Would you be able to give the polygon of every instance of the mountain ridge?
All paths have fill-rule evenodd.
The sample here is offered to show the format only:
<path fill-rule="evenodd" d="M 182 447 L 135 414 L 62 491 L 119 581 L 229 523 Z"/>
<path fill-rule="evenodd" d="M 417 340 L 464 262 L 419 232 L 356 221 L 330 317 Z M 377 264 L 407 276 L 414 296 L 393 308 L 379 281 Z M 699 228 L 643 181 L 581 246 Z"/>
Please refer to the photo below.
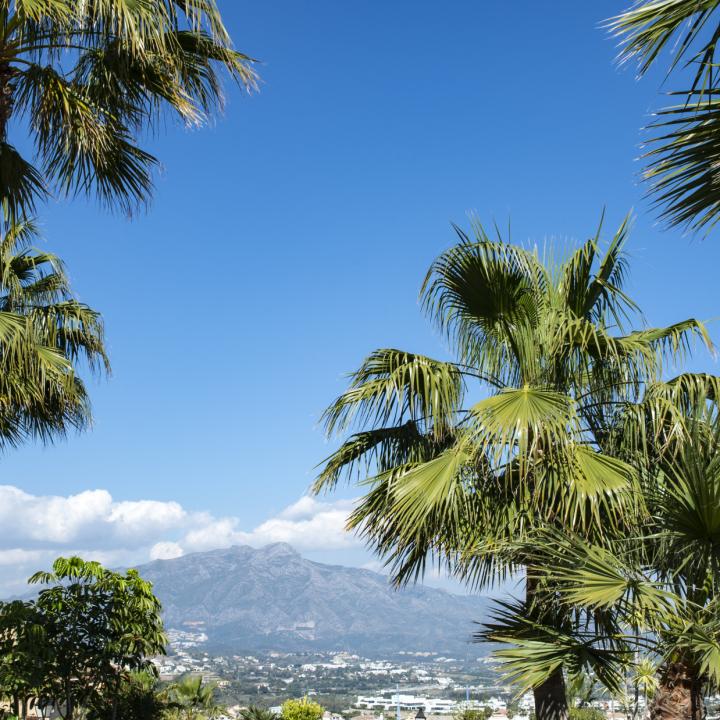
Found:
<path fill-rule="evenodd" d="M 371 570 L 316 562 L 305 558 L 288 543 L 275 543 L 258 549 L 245 545 L 188 554 L 174 559 L 156 560 L 136 567 L 143 577 L 153 582 L 155 592 L 162 602 L 166 626 L 172 628 L 202 625 L 208 637 L 208 644 L 231 651 L 285 650 L 290 651 L 350 650 L 367 654 L 379 654 L 403 651 L 466 652 L 476 621 L 483 619 L 487 606 L 487 598 L 452 594 L 446 590 L 417 585 L 398 590 L 391 587 L 387 577 Z"/>

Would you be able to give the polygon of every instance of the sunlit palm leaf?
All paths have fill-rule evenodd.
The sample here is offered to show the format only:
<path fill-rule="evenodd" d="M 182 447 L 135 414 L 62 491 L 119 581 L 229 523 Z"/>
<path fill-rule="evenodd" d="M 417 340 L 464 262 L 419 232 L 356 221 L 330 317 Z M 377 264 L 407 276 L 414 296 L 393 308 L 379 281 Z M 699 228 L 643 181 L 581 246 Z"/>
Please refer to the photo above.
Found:
<path fill-rule="evenodd" d="M 458 366 L 423 356 L 392 349 L 381 349 L 371 354 L 358 371 L 351 376 L 350 388 L 325 411 L 323 419 L 329 434 L 348 428 L 352 423 L 380 425 L 399 425 L 409 420 L 422 423 L 432 428 L 433 432 L 440 435 L 452 425 L 461 406 L 464 390 L 463 374 Z"/>
<path fill-rule="evenodd" d="M 711 19 L 718 6 L 717 0 L 641 0 L 633 7 L 609 21 L 608 26 L 622 40 L 621 60 L 637 59 L 641 75 L 645 73 L 657 59 L 663 50 L 674 44 L 674 56 L 670 64 L 671 71 L 684 59 L 697 65 L 694 87 L 702 86 L 703 79 L 709 76 L 717 48 L 719 30 L 717 26 L 708 28 Z M 696 50 L 693 46 L 698 40 L 701 45 Z"/>

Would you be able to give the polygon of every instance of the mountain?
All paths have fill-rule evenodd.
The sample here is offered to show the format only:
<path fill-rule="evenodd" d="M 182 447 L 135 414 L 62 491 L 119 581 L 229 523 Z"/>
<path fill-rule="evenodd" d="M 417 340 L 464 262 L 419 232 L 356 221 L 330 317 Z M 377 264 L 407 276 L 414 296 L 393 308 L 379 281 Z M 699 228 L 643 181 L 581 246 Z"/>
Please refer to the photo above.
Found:
<path fill-rule="evenodd" d="M 138 567 L 142 576 L 153 582 L 155 591 L 163 604 L 166 627 L 182 629 L 202 623 L 210 645 L 232 651 L 285 650 L 289 651 L 346 650 L 371 655 L 404 651 L 433 651 L 445 653 L 465 653 L 476 622 L 486 617 L 487 599 L 456 595 L 441 590 L 418 586 L 396 591 L 389 585 L 387 577 L 367 570 L 319 563 L 305 559 L 288 544 L 278 543 L 259 549 L 244 546 L 187 555 L 176 559 L 154 561 Z"/>

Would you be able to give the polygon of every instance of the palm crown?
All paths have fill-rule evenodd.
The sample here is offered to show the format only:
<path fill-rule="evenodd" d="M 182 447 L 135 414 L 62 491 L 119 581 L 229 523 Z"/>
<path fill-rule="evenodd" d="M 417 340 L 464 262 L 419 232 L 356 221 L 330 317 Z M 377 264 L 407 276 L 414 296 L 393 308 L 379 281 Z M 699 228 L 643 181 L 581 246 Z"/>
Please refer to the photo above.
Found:
<path fill-rule="evenodd" d="M 624 221 L 604 254 L 599 251 L 599 233 L 565 258 L 543 262 L 537 252 L 489 236 L 476 222 L 473 238 L 458 228 L 459 243 L 435 260 L 422 286 L 422 304 L 447 339 L 458 358 L 453 363 L 392 349 L 376 350 L 351 377 L 350 386 L 323 414 L 329 433 L 354 431 L 324 463 L 313 489 L 331 489 L 342 477 L 357 478 L 367 489 L 348 521 L 390 565 L 397 583 L 419 577 L 432 559 L 472 584 L 484 585 L 533 563 L 525 542 L 540 528 L 560 528 L 598 539 L 637 513 L 637 474 L 631 465 L 604 451 L 625 408 L 635 406 L 646 384 L 659 376 L 662 356 L 683 354 L 694 335 L 710 343 L 702 324 L 692 318 L 668 327 L 626 332 L 625 327 L 640 311 L 622 289 L 627 266 L 622 251 L 629 226 Z M 564 716 L 556 710 L 564 703 L 563 662 L 596 663 L 599 656 L 568 633 L 569 614 L 554 607 L 548 578 L 536 567 L 528 577 L 526 602 L 520 608 L 506 608 L 503 625 L 514 623 L 518 613 L 550 627 L 554 639 L 532 647 L 546 659 L 552 642 L 552 662 L 543 661 L 541 672 L 522 673 L 522 680 L 536 689 L 536 709 L 540 718 Z M 496 639 L 520 640 L 518 632 L 494 633 Z"/>
<path fill-rule="evenodd" d="M 168 110 L 186 123 L 197 124 L 223 101 L 219 70 L 226 70 L 231 77 L 250 89 L 256 81 L 250 58 L 233 50 L 214 0 L 148 0 L 130 3 L 123 0 L 46 0 L 1 0 L 0 5 L 0 192 L 6 211 L 16 216 L 30 213 L 35 203 L 54 189 L 64 193 L 95 193 L 103 203 L 129 211 L 146 200 L 152 188 L 152 169 L 158 161 L 138 145 L 141 133 L 156 126 Z M 14 116 L 25 120 L 22 129 L 30 134 L 35 150 L 33 158 L 21 154 L 10 142 L 10 122 Z"/>
<path fill-rule="evenodd" d="M 447 362 L 393 349 L 375 350 L 351 378 L 350 388 L 325 411 L 324 420 L 330 433 L 360 426 L 325 462 L 314 489 L 332 488 L 342 476 L 363 476 L 372 488 L 350 518 L 352 523 L 394 564 L 398 581 L 422 571 L 426 556 L 460 537 L 451 537 L 461 518 L 481 520 L 505 536 L 524 531 L 529 521 L 561 520 L 575 527 L 589 527 L 632 483 L 631 467 L 601 452 L 602 439 L 622 403 L 634 400 L 644 383 L 657 373 L 658 353 L 681 351 L 694 333 L 706 338 L 703 326 L 692 318 L 672 326 L 622 334 L 625 321 L 637 309 L 621 288 L 626 268 L 622 252 L 628 225 L 623 223 L 603 257 L 599 255 L 597 236 L 561 262 L 544 264 L 536 253 L 490 237 L 476 224 L 474 240 L 459 229 L 460 243 L 441 255 L 431 268 L 422 289 L 423 305 L 457 352 L 458 362 Z M 471 381 L 479 384 L 475 392 L 487 396 L 468 405 Z M 497 556 L 490 552 L 486 559 L 492 564 Z"/>

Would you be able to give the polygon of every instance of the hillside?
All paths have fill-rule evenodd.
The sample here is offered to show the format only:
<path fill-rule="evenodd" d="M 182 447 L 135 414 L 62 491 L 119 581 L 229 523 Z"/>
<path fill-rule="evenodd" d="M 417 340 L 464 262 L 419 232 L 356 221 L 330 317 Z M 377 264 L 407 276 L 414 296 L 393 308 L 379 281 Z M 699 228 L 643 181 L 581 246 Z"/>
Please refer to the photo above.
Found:
<path fill-rule="evenodd" d="M 156 593 L 163 603 L 167 628 L 180 628 L 202 622 L 212 645 L 235 651 L 282 649 L 293 650 L 349 650 L 368 654 L 410 651 L 464 652 L 475 628 L 474 622 L 483 619 L 487 601 L 482 598 L 454 595 L 441 590 L 418 586 L 398 591 L 390 587 L 385 576 L 367 570 L 319 563 L 305 559 L 288 544 L 278 543 L 259 549 L 243 546 L 192 554 L 175 559 L 154 561 L 138 568 L 143 576 L 154 583 Z"/>

